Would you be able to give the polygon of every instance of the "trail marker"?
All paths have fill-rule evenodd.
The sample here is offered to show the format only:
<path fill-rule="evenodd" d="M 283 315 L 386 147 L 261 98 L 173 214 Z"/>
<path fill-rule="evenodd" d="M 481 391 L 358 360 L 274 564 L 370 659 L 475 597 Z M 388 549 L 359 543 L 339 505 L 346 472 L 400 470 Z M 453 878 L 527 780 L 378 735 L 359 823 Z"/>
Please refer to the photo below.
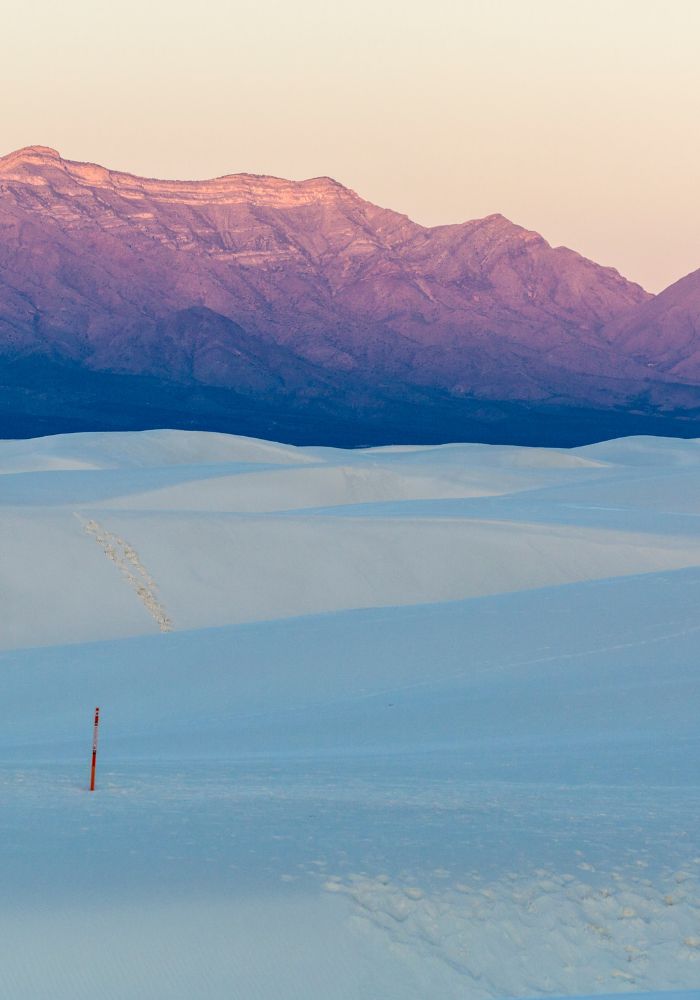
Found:
<path fill-rule="evenodd" d="M 95 710 L 92 752 L 90 787 L 90 791 L 94 791 L 95 789 L 96 762 L 98 739 L 99 715 L 99 706 Z"/>

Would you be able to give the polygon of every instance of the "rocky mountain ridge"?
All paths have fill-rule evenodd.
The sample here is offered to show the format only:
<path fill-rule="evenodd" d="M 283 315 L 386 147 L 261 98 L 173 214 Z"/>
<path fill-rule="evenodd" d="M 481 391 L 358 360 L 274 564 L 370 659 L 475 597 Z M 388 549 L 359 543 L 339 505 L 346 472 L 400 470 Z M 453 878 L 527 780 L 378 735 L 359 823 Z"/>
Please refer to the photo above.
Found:
<path fill-rule="evenodd" d="M 552 248 L 543 238 L 498 215 L 456 225 L 426 228 L 398 213 L 372 205 L 329 177 L 297 182 L 238 173 L 208 181 L 157 181 L 66 160 L 47 147 L 30 147 L 0 158 L 0 358 L 26 369 L 27 359 L 112 376 L 146 377 L 185 388 L 228 390 L 259 402 L 353 414 L 405 405 L 425 406 L 428 425 L 437 399 L 450 410 L 490 403 L 602 409 L 635 407 L 642 413 L 682 412 L 693 406 L 700 377 L 697 330 L 677 348 L 663 343 L 673 364 L 657 363 L 653 341 L 632 332 L 636 316 L 655 315 L 658 301 L 635 284 L 565 248 Z"/>

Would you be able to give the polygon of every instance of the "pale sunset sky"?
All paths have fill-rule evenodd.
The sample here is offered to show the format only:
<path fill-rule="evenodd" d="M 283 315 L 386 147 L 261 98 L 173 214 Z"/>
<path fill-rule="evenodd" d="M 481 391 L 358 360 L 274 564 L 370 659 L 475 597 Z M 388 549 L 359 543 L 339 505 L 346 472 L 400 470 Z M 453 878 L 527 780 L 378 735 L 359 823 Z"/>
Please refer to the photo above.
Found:
<path fill-rule="evenodd" d="M 123 0 L 113 4 L 91 0 L 26 0 L 4 12 L 1 68 L 0 153 L 35 143 L 56 147 L 64 156 L 155 177 L 202 178 L 242 171 L 295 178 L 330 175 L 372 201 L 405 213 L 424 225 L 458 222 L 498 211 L 555 243 L 568 245 L 656 291 L 700 265 L 700 1 L 691 0 L 357 0 L 342 3 L 323 0 Z"/>

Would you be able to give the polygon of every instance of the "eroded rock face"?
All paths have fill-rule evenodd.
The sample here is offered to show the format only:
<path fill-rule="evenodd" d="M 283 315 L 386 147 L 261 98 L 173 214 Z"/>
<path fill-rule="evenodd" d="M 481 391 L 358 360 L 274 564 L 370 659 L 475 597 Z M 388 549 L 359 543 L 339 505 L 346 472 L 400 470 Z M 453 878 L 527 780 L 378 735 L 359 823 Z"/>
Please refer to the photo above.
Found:
<path fill-rule="evenodd" d="M 149 180 L 63 159 L 55 150 L 32 146 L 0 159 L 0 354 L 7 358 L 37 355 L 97 371 L 150 376 L 179 383 L 229 388 L 250 397 L 337 398 L 340 392 L 360 408 L 379 393 L 405 399 L 424 391 L 445 393 L 447 397 L 608 406 L 643 396 L 654 405 L 669 405 L 676 381 L 690 381 L 682 358 L 664 372 L 650 368 L 648 356 L 615 332 L 627 315 L 644 315 L 651 298 L 641 287 L 567 249 L 550 247 L 542 238 L 497 215 L 459 225 L 425 228 L 397 213 L 374 206 L 328 177 L 299 182 L 241 174 L 201 182 Z"/>

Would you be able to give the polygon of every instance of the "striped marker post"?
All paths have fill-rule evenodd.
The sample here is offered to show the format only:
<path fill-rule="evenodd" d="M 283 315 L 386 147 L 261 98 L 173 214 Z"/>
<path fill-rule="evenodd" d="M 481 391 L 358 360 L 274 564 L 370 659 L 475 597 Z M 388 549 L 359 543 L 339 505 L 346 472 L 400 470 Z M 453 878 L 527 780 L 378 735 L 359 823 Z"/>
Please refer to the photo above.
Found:
<path fill-rule="evenodd" d="M 91 766 L 90 789 L 91 792 L 95 790 L 96 763 L 98 739 L 99 715 L 99 706 L 95 710 L 94 725 Z"/>

